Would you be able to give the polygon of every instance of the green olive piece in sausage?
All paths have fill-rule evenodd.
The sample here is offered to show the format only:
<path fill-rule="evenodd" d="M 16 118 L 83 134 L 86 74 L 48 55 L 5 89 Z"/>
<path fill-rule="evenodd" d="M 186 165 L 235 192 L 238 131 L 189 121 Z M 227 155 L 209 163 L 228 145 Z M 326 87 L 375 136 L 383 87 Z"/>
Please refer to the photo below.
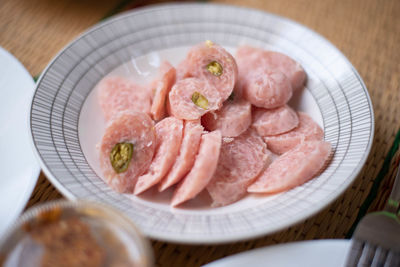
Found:
<path fill-rule="evenodd" d="M 210 40 L 206 40 L 205 43 L 207 47 L 211 48 L 213 46 L 213 42 Z"/>
<path fill-rule="evenodd" d="M 116 173 L 120 173 L 124 172 L 128 169 L 133 153 L 133 148 L 134 148 L 133 144 L 125 142 L 121 142 L 123 143 L 117 143 L 112 150 L 110 154 L 110 158 L 111 164 Z"/>
<path fill-rule="evenodd" d="M 194 92 L 192 95 L 191 99 L 193 103 L 197 106 L 206 110 L 208 107 L 208 103 L 209 105 L 207 98 L 198 92 Z"/>
<path fill-rule="evenodd" d="M 221 64 L 216 61 L 213 61 L 209 63 L 206 67 L 209 72 L 215 76 L 219 76 L 222 75 L 223 71 L 223 69 L 221 65 Z"/>

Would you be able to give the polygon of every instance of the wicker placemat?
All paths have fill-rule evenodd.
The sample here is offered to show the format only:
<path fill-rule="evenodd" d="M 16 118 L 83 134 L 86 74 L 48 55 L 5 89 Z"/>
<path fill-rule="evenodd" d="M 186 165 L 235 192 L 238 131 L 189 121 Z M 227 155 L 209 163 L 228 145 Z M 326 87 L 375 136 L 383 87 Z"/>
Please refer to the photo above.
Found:
<path fill-rule="evenodd" d="M 153 246 L 157 264 L 161 266 L 197 266 L 228 255 L 253 248 L 271 244 L 310 239 L 343 238 L 350 235 L 358 219 L 367 212 L 382 209 L 389 194 L 400 158 L 399 144 L 400 140 L 400 54 L 398 47 L 400 40 L 400 1 L 396 0 L 339 0 L 314 1 L 310 0 L 252 1 L 236 0 L 234 1 L 216 1 L 256 8 L 291 18 L 318 32 L 334 44 L 349 58 L 364 80 L 369 91 L 373 104 L 376 120 L 374 145 L 364 168 L 351 187 L 339 198 L 324 210 L 302 223 L 275 234 L 245 242 L 214 246 L 192 246 L 153 241 Z M 44 0 L 31 1 L 15 0 L 3 0 L 0 6 L 0 45 L 15 55 L 27 68 L 33 76 L 38 75 L 59 50 L 83 31 L 100 20 L 112 14 L 146 4 L 160 1 L 121 0 L 109 1 L 100 1 L 88 0 L 84 1 L 62 0 L 58 1 Z M 49 182 L 42 173 L 28 205 L 62 197 Z"/>

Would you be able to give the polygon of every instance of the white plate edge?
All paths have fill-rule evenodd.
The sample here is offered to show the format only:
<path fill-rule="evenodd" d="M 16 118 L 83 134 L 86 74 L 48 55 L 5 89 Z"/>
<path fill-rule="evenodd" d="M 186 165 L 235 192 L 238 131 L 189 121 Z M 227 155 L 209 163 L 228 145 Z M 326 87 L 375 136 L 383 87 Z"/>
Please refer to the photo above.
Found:
<path fill-rule="evenodd" d="M 22 192 L 21 203 L 25 203 L 23 205 L 15 207 L 16 211 L 13 215 L 15 217 L 10 222 L 8 226 L 6 226 L 3 233 L 0 233 L 0 238 L 10 228 L 15 221 L 25 208 L 31 196 L 39 177 L 40 173 L 40 164 L 35 155 L 35 150 L 32 146 L 30 147 L 32 154 L 36 160 L 35 165 L 32 171 L 32 176 L 29 180 L 29 183 L 25 185 L 25 190 L 26 191 Z M 30 114 L 29 103 L 32 101 L 36 86 L 34 81 L 31 75 L 20 61 L 12 54 L 2 47 L 0 45 L 0 53 L 4 54 L 7 57 L 11 60 L 18 66 L 20 70 L 26 77 L 30 77 L 32 82 L 30 92 L 28 90 L 26 93 L 31 95 L 26 96 L 26 102 L 27 106 L 24 107 L 25 111 L 25 121 L 23 122 L 24 126 L 29 134 L 30 130 Z M 31 143 L 32 139 L 28 138 L 27 142 Z"/>

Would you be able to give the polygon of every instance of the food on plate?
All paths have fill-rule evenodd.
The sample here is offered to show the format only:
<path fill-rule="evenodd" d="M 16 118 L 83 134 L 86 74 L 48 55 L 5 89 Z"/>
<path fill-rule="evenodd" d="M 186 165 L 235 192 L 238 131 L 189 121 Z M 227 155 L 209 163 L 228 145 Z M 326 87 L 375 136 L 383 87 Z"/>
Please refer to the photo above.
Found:
<path fill-rule="evenodd" d="M 187 78 L 191 77 L 191 73 L 190 75 L 188 65 L 188 60 L 186 59 L 184 59 L 177 65 L 176 70 L 176 81 L 178 81 Z"/>
<path fill-rule="evenodd" d="M 266 145 L 261 137 L 253 129 L 249 129 L 244 133 L 243 133 L 229 142 L 222 142 L 217 168 L 213 177 L 207 186 L 207 190 L 213 200 L 212 207 L 224 206 L 235 202 L 244 197 L 247 193 L 247 188 L 267 166 L 271 160 L 270 153 L 268 153 Z"/>
<path fill-rule="evenodd" d="M 289 101 L 292 96 L 292 87 L 289 80 L 282 72 L 273 70 L 263 69 L 258 69 L 251 74 L 247 76 L 246 80 L 243 81 L 242 86 L 242 93 L 244 98 L 252 104 L 257 107 L 265 108 L 270 109 L 277 108 L 284 105 Z"/>
<path fill-rule="evenodd" d="M 303 184 L 315 176 L 322 168 L 328 159 L 331 151 L 331 147 L 330 143 L 322 141 L 305 141 L 283 154 L 272 163 L 248 189 L 248 192 L 261 193 L 277 193 L 289 190 L 295 187 Z"/>
<path fill-rule="evenodd" d="M 235 60 L 232 55 L 219 45 L 210 41 L 206 41 L 191 48 L 186 58 L 186 66 L 188 70 L 189 76 L 199 78 L 205 81 L 212 86 L 215 90 L 219 92 L 221 103 L 227 99 L 231 94 L 237 80 L 238 68 Z"/>
<path fill-rule="evenodd" d="M 281 72 L 290 80 L 293 90 L 297 90 L 302 88 L 306 80 L 306 74 L 304 70 L 299 63 L 295 61 L 288 56 L 278 52 L 265 50 L 248 46 L 241 46 L 237 49 L 235 58 L 239 69 L 239 73 L 240 79 L 245 79 L 250 74 L 257 68 L 270 69 Z"/>
<path fill-rule="evenodd" d="M 154 91 L 154 95 L 152 101 L 150 112 L 154 120 L 158 121 L 162 119 L 166 116 L 166 99 L 170 90 L 175 82 L 176 76 L 176 69 L 168 62 L 166 61 L 161 64 L 160 69 L 161 78 L 153 85 Z"/>
<path fill-rule="evenodd" d="M 102 138 L 99 151 L 100 155 L 100 165 L 102 169 L 104 179 L 112 188 L 118 192 L 132 192 L 134 186 L 136 182 L 137 177 L 143 174 L 149 167 L 153 157 L 155 149 L 156 137 L 154 129 L 154 123 L 149 116 L 145 113 L 133 111 L 124 111 L 116 115 L 109 123 Z"/>
<path fill-rule="evenodd" d="M 175 184 L 181 180 L 190 170 L 194 164 L 195 158 L 199 148 L 202 132 L 203 134 L 203 128 L 198 121 L 185 121 L 184 126 L 182 143 L 180 149 L 179 154 L 169 172 L 163 179 L 160 184 L 158 188 L 160 192 Z"/>
<path fill-rule="evenodd" d="M 109 76 L 111 77 L 106 77 L 100 81 L 98 85 L 99 97 L 99 102 L 106 120 L 110 120 L 112 117 L 120 112 L 129 110 L 142 112 L 150 114 L 151 100 L 150 91 L 144 86 L 139 85 L 128 79 L 117 76 Z"/>
<path fill-rule="evenodd" d="M 198 194 L 206 187 L 213 176 L 216 169 L 221 147 L 222 137 L 220 131 L 216 131 L 210 132 L 202 135 L 200 146 L 193 166 L 189 173 L 184 177 L 182 181 L 178 186 L 174 193 L 171 203 L 172 206 L 177 206 L 184 202 L 193 198 Z"/>
<path fill-rule="evenodd" d="M 293 148 L 297 145 L 304 141 L 319 140 L 323 140 L 324 133 L 320 126 L 310 117 L 305 113 L 301 112 L 298 112 L 299 121 L 299 125 L 291 131 L 282 134 L 271 136 L 265 136 L 264 140 L 267 144 L 268 147 L 272 152 L 280 155 Z"/>
<path fill-rule="evenodd" d="M 178 81 L 172 88 L 169 94 L 169 104 L 170 114 L 180 119 L 191 120 L 196 120 L 209 111 L 213 111 L 219 109 L 222 104 L 218 91 L 217 91 L 203 80 L 196 78 L 187 78 Z"/>
<path fill-rule="evenodd" d="M 264 136 L 276 135 L 284 133 L 289 131 L 297 127 L 299 123 L 299 119 L 297 113 L 291 108 L 287 105 L 285 105 L 275 109 L 254 108 L 252 113 L 253 117 L 252 127 L 257 131 L 259 135 Z"/>
<path fill-rule="evenodd" d="M 323 141 L 324 133 L 320 126 L 305 113 L 295 111 L 287 104 L 295 90 L 302 88 L 307 77 L 301 65 L 284 54 L 246 46 L 238 47 L 235 58 L 221 46 L 210 41 L 193 46 L 176 68 L 164 60 L 159 69 L 159 77 L 145 86 L 137 85 L 130 80 L 114 76 L 105 78 L 99 83 L 100 101 L 106 120 L 114 116 L 103 138 L 100 152 L 104 178 L 113 189 L 138 195 L 156 185 L 159 192 L 174 190 L 170 205 L 176 207 L 193 198 L 206 189 L 211 198 L 213 207 L 225 206 L 240 200 L 250 192 L 262 192 L 275 193 L 290 189 L 314 177 L 326 161 L 331 151 L 330 144 Z M 145 100 L 141 103 L 138 96 Z M 146 112 L 152 116 L 153 122 Z"/>
<path fill-rule="evenodd" d="M 155 155 L 146 173 L 138 178 L 133 194 L 137 195 L 148 189 L 159 182 L 167 173 L 175 161 L 178 155 L 182 140 L 183 124 L 182 120 L 172 117 L 168 117 L 155 124 L 156 140 L 156 148 Z"/>
<path fill-rule="evenodd" d="M 213 112 L 207 113 L 201 118 L 202 124 L 208 131 L 220 130 L 223 137 L 233 137 L 238 136 L 247 130 L 250 125 L 252 120 L 251 113 L 251 104 L 244 100 L 238 100 L 236 101 L 230 100 L 225 101 L 225 102 L 220 110 Z"/>

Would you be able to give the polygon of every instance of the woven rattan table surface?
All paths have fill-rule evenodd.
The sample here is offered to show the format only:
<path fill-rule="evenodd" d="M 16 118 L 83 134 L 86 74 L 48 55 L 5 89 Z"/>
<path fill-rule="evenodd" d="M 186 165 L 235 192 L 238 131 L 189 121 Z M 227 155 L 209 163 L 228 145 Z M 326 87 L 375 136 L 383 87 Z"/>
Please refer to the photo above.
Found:
<path fill-rule="evenodd" d="M 359 176 L 343 195 L 326 208 L 306 221 L 275 234 L 244 242 L 210 246 L 174 244 L 152 240 L 157 266 L 197 266 L 225 256 L 262 246 L 300 240 L 350 237 L 353 228 L 365 213 L 382 208 L 390 192 L 400 157 L 400 48 L 400 1 L 396 0 L 282 0 L 278 1 L 272 0 L 237 0 L 235 1 L 214 1 L 255 8 L 288 17 L 320 33 L 340 49 L 349 59 L 363 78 L 371 97 L 375 114 L 375 139 L 370 155 Z M 65 0 L 54 1 L 48 0 L 0 0 L 0 45 L 16 56 L 34 77 L 38 76 L 52 58 L 63 47 L 80 33 L 105 17 L 140 6 L 156 3 L 162 1 L 121 0 L 105 1 L 87 0 L 83 1 Z M 62 197 L 46 178 L 41 174 L 27 207 L 35 204 Z"/>

